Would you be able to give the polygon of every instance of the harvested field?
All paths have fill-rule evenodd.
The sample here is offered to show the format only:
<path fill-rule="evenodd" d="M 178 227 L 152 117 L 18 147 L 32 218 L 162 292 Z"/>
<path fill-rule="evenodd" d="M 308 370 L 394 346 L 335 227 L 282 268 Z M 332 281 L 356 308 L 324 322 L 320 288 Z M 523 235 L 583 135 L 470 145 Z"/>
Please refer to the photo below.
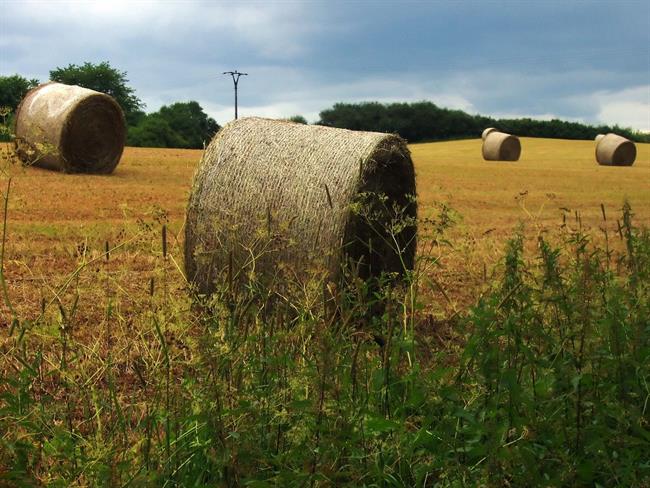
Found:
<path fill-rule="evenodd" d="M 83 259 L 97 258 L 108 247 L 120 246 L 107 261 L 99 259 L 78 276 L 92 285 L 98 273 L 108 273 L 107 282 L 127 314 L 129 305 L 148 293 L 152 274 L 161 251 L 160 232 L 163 224 L 168 225 L 171 286 L 180 293 L 183 282 L 175 269 L 182 266 L 182 226 L 193 174 L 203 152 L 196 150 L 126 148 L 122 162 L 112 176 L 58 174 L 36 168 L 7 167 L 13 177 L 9 205 L 5 262 L 5 274 L 14 305 L 25 317 L 39 314 L 42 300 L 50 301 L 54 290 L 58 290 Z M 426 219 L 439 211 L 441 205 L 449 205 L 457 220 L 448 237 L 454 246 L 434 249 L 442 258 L 438 278 L 454 305 L 471 301 L 477 295 L 485 276 L 497 262 L 505 241 L 521 223 L 530 229 L 542 230 L 559 227 L 565 217 L 573 222 L 578 211 L 582 226 L 596 228 L 602 224 L 601 203 L 610 216 L 617 216 L 625 198 L 631 202 L 637 223 L 650 225 L 650 145 L 639 144 L 636 164 L 629 168 L 598 166 L 594 160 L 594 142 L 523 138 L 526 150 L 516 165 L 485 164 L 481 157 L 480 139 L 410 145 L 416 170 L 420 219 Z M 105 294 L 103 287 L 89 287 L 97 293 L 84 293 L 79 306 L 85 321 L 94 322 L 103 314 L 103 307 L 94 307 Z M 7 327 L 7 311 L 3 307 L 0 326 Z M 420 235 L 419 246 L 427 246 L 426 235 Z M 616 221 L 609 221 L 610 231 L 616 232 Z M 443 301 L 437 295 L 432 302 Z"/>
<path fill-rule="evenodd" d="M 234 487 L 283 455 L 282 471 L 323 471 L 338 486 L 359 486 L 368 477 L 368 461 L 392 448 L 393 460 L 408 456 L 409 470 L 424 468 L 441 476 L 481 465 L 488 455 L 506 462 L 497 473 L 478 471 L 475 478 L 503 480 L 515 473 L 513 485 L 528 485 L 532 471 L 556 486 L 573 486 L 575 467 L 594 444 L 572 444 L 583 427 L 573 421 L 585 415 L 599 447 L 600 485 L 609 486 L 620 472 L 627 473 L 630 487 L 642 478 L 647 451 L 643 378 L 648 378 L 646 357 L 634 355 L 647 338 L 647 289 L 650 237 L 638 228 L 650 224 L 650 145 L 641 145 L 635 167 L 618 168 L 595 165 L 592 142 L 528 139 L 524 156 L 516 165 L 486 164 L 480 156 L 480 140 L 411 145 L 419 193 L 419 252 L 416 279 L 404 288 L 387 288 L 384 295 L 368 295 L 359 279 L 349 306 L 331 283 L 282 281 L 273 288 L 240 293 L 229 279 L 219 283 L 217 300 L 190 302 L 182 272 L 185 209 L 200 151 L 129 149 L 114 176 L 65 175 L 3 162 L 2 195 L 10 188 L 0 294 L 11 299 L 0 311 L 0 432 L 0 483 L 28 480 L 25 485 L 99 486 L 148 485 L 169 475 L 182 487 L 203 478 L 207 487 L 226 474 Z M 475 433 L 458 449 L 448 450 L 458 439 L 459 417 L 489 442 L 495 438 L 495 455 L 475 450 Z M 360 456 L 350 472 L 339 472 L 340 446 L 353 447 Z M 508 419 L 508 408 L 522 413 L 513 425 L 471 419 Z M 424 432 L 443 441 L 414 451 Z M 622 446 L 638 446 L 616 459 L 605 454 Z M 626 197 L 635 215 L 626 210 L 622 232 L 617 223 Z M 542 446 L 537 439 L 544 439 L 543 462 L 525 453 Z M 493 380 L 495 350 L 500 358 L 500 376 Z M 621 363 L 640 373 L 620 375 Z M 594 371 L 589 382 L 580 380 L 583 371 Z M 578 382 L 581 388 L 566 387 L 568 377 Z M 223 446 L 235 454 L 222 459 Z M 618 386 L 634 393 L 620 397 Z M 639 426 L 639 434 L 628 432 L 631 424 Z M 312 446 L 334 446 L 321 452 Z M 512 238 L 523 224 L 526 232 Z"/>

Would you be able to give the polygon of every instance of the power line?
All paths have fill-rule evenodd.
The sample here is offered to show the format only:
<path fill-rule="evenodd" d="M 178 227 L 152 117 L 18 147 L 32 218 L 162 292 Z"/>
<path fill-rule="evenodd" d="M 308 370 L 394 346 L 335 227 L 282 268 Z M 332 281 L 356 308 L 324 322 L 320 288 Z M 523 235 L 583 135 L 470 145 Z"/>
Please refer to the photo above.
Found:
<path fill-rule="evenodd" d="M 247 73 L 241 73 L 236 70 L 234 71 L 228 71 L 221 73 L 225 75 L 228 74 L 232 77 L 234 85 L 235 99 L 235 121 L 238 117 L 238 84 L 240 76 L 247 76 Z"/>

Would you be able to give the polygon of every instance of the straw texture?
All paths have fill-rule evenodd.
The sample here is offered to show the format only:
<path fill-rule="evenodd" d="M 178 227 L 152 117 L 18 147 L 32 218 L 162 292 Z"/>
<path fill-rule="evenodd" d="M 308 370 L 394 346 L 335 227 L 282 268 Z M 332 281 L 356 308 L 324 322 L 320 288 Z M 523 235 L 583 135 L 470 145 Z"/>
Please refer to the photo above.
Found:
<path fill-rule="evenodd" d="M 118 164 L 124 147 L 126 132 L 124 116 L 120 107 L 114 99 L 108 95 L 80 87 L 51 82 L 39 86 L 28 92 L 17 109 L 15 127 L 17 152 L 24 163 L 69 173 L 111 173 Z"/>
<path fill-rule="evenodd" d="M 413 267 L 416 244 L 415 174 L 409 152 L 404 141 L 398 136 L 371 132 L 360 132 L 257 118 L 247 118 L 229 123 L 218 132 L 206 150 L 196 173 L 187 211 L 185 243 L 185 266 L 188 277 L 204 294 L 212 291 L 215 280 L 232 273 L 243 275 L 254 272 L 257 278 L 273 277 L 282 268 L 299 277 L 313 266 L 323 265 L 333 280 L 340 278 L 341 267 L 350 261 L 357 264 L 361 277 L 375 276 L 382 272 L 399 272 Z M 392 218 L 385 209 L 402 208 L 411 222 L 395 233 L 396 241 L 359 212 L 361 201 L 375 218 L 388 227 Z M 380 194 L 383 198 L 368 198 Z M 398 245 L 402 253 L 394 251 Z"/>
<path fill-rule="evenodd" d="M 517 161 L 521 153 L 521 146 L 518 138 L 509 134 L 496 131 L 494 128 L 489 128 L 483 131 L 482 138 L 483 138 L 482 153 L 484 159 L 492 161 Z"/>
<path fill-rule="evenodd" d="M 621 136 L 611 133 L 604 135 L 601 134 L 596 137 L 596 159 L 599 165 L 616 166 L 632 166 L 636 158 L 636 147 L 633 142 Z"/>

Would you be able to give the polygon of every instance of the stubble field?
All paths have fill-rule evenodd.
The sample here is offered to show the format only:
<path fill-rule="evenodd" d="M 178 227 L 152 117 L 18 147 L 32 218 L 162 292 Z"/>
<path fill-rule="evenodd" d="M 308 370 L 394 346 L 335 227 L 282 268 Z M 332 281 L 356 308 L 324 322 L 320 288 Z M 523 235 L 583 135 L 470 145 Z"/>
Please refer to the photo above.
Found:
<path fill-rule="evenodd" d="M 5 275 L 12 303 L 22 316 L 40 316 L 43 303 L 53 303 L 57 293 L 69 291 L 69 276 L 82 264 L 85 268 L 76 277 L 87 291 L 80 299 L 78 316 L 91 327 L 102 318 L 107 285 L 113 298 L 127 315 L 130 306 L 147 297 L 162 252 L 160 238 L 162 224 L 167 225 L 170 244 L 169 280 L 172 291 L 183 295 L 182 261 L 182 231 L 185 208 L 194 170 L 202 154 L 197 150 L 126 148 L 120 165 L 112 176 L 65 175 L 34 168 L 6 167 L 11 177 L 5 249 Z M 614 233 L 624 200 L 631 202 L 637 224 L 650 224 L 650 145 L 638 144 L 637 160 L 633 167 L 602 167 L 594 162 L 594 142 L 523 138 L 522 158 L 516 163 L 484 162 L 480 154 L 480 139 L 410 145 L 416 169 L 420 219 L 438 214 L 444 205 L 455 222 L 447 236 L 449 245 L 431 247 L 425 231 L 418 236 L 421 249 L 437 254 L 440 266 L 436 270 L 435 285 L 431 285 L 431 309 L 443 313 L 474 301 L 501 256 L 505 241 L 522 224 L 532 234 L 556 229 L 567 219 L 591 230 L 606 227 Z M 0 327 L 8 327 L 8 309 L 3 306 Z M 99 258 L 107 248 L 113 250 L 108 260 Z M 101 273 L 108 273 L 100 281 L 102 286 L 93 286 Z M 610 221 L 604 224 L 601 203 Z"/>
<path fill-rule="evenodd" d="M 338 309 L 332 312 L 321 289 L 285 304 L 277 295 L 237 299 L 227 290 L 213 309 L 192 306 L 183 272 L 183 222 L 188 194 L 201 151 L 126 148 L 122 161 L 112 176 L 64 175 L 12 163 L 7 146 L 0 147 L 0 187 L 6 200 L 2 229 L 0 321 L 0 486 L 254 486 L 504 486 L 642 486 L 649 478 L 648 375 L 648 282 L 650 206 L 650 145 L 639 144 L 636 165 L 622 168 L 597 166 L 592 142 L 522 138 L 523 156 L 517 163 L 483 162 L 480 139 L 410 145 L 416 169 L 420 226 L 417 246 L 424 266 L 407 289 L 389 290 L 377 299 L 386 313 L 370 315 L 373 297 L 347 303 L 335 297 Z M 633 217 L 621 213 L 625 200 L 631 204 Z"/>

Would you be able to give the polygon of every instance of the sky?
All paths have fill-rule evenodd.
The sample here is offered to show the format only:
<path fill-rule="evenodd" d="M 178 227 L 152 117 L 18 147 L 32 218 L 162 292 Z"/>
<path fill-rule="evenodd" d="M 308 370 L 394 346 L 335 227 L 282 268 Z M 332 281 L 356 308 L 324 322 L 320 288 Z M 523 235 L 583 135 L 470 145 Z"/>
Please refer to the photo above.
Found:
<path fill-rule="evenodd" d="M 129 83 L 150 112 L 177 101 L 195 100 L 222 125 L 234 117 L 233 82 L 221 72 L 238 69 L 249 74 L 239 82 L 239 116 L 287 117 L 299 114 L 315 123 L 320 112 L 338 102 L 430 100 L 438 105 L 496 117 L 558 118 L 596 124 L 614 124 L 650 132 L 650 0 L 582 1 L 575 0 L 463 1 L 368 0 L 196 1 L 187 0 L 35 1 L 0 0 L 0 75 L 19 74 L 46 82 L 50 70 L 72 64 L 108 61 L 115 68 L 126 72 Z"/>

